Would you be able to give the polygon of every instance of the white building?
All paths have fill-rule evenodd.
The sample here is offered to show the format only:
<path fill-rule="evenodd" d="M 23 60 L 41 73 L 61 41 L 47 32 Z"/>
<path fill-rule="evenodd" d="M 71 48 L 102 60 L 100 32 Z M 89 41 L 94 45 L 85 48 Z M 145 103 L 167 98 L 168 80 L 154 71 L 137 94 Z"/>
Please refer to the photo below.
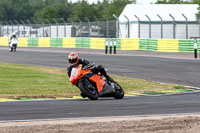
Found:
<path fill-rule="evenodd" d="M 194 4 L 128 4 L 124 9 L 120 15 L 119 17 L 120 25 L 120 37 L 123 38 L 139 38 L 137 37 L 144 38 L 174 38 L 174 33 L 176 38 L 182 39 L 186 38 L 186 34 L 188 34 L 188 38 L 191 37 L 196 36 L 200 36 L 199 34 L 200 29 L 199 28 L 199 24 L 197 24 L 196 13 L 198 13 L 198 5 Z M 186 18 L 188 22 L 188 32 L 186 29 Z M 161 19 L 163 23 L 163 27 L 161 29 Z M 129 26 L 128 25 L 128 19 L 130 24 Z M 129 27 L 129 33 L 128 31 L 128 27 Z M 138 20 L 139 18 L 140 22 Z M 163 31 L 160 30 L 162 29 Z"/>

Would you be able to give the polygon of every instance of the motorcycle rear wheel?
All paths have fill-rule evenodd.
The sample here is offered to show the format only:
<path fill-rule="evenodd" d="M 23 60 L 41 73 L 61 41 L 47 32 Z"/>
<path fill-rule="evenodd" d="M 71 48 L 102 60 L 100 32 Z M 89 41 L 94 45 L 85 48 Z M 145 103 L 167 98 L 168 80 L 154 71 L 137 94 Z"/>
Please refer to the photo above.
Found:
<path fill-rule="evenodd" d="M 91 100 L 97 100 L 98 98 L 98 94 L 96 90 L 87 86 L 86 84 L 87 84 L 85 80 L 83 81 L 78 82 L 78 86 L 82 94 L 87 97 Z"/>
<path fill-rule="evenodd" d="M 122 99 L 124 96 L 124 90 L 123 89 L 117 82 L 113 81 L 115 88 L 115 92 L 113 96 L 115 99 Z M 119 88 L 116 88 L 117 87 Z"/>

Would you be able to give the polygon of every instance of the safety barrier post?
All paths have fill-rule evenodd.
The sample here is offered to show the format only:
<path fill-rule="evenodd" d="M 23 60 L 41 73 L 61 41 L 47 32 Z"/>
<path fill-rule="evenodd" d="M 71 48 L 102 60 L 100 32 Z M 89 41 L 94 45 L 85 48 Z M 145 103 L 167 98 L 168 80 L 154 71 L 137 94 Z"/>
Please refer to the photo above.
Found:
<path fill-rule="evenodd" d="M 112 54 L 112 38 L 110 38 L 110 54 Z"/>
<path fill-rule="evenodd" d="M 105 54 L 109 53 L 108 52 L 108 38 L 106 38 L 106 42 L 105 49 Z"/>
<path fill-rule="evenodd" d="M 194 39 L 194 58 L 197 58 L 197 39 Z"/>
<path fill-rule="evenodd" d="M 114 42 L 114 54 L 116 54 L 116 49 L 117 39 L 115 37 Z"/>

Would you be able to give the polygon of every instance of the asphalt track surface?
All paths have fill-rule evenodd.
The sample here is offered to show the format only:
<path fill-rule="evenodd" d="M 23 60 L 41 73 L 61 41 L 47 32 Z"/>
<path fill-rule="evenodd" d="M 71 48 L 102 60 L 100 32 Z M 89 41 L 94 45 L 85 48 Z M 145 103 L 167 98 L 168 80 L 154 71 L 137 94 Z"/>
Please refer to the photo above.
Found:
<path fill-rule="evenodd" d="M 0 102 L 0 121 L 17 120 L 27 120 L 50 119 L 58 119 L 69 118 L 92 117 L 118 116 L 141 115 L 150 115 L 165 114 L 188 113 L 193 113 L 200 112 L 200 100 L 199 102 L 200 93 L 190 93 L 192 94 L 182 95 L 162 96 L 150 97 L 152 96 L 132 97 L 127 97 L 122 100 L 117 100 L 110 98 L 93 101 L 86 99 L 62 100 L 35 101 L 6 102 Z"/>
<path fill-rule="evenodd" d="M 122 100 L 116 100 L 111 98 L 101 99 L 97 101 L 92 101 L 85 99 L 61 100 L 35 101 L 7 102 L 0 102 L 0 121 L 13 120 L 47 119 L 67 118 L 90 117 L 115 116 L 142 115 L 163 114 L 186 113 L 200 112 L 199 99 L 200 93 L 195 93 L 164 96 L 157 96 L 153 97 L 149 96 L 129 97 L 126 97 Z M 191 86 L 200 87 L 199 78 L 200 80 L 200 60 L 188 59 L 165 58 L 155 57 L 123 55 L 112 55 L 96 54 L 80 52 L 78 56 L 85 58 L 98 64 L 102 64 L 107 68 L 109 73 L 129 77 L 139 78 L 149 80 L 167 83 L 171 83 Z M 17 64 L 34 65 L 65 68 L 68 65 L 66 61 L 68 53 L 61 51 L 46 51 L 24 50 L 19 51 L 15 53 L 10 53 L 8 50 L 0 49 L 0 62 L 4 62 Z"/>

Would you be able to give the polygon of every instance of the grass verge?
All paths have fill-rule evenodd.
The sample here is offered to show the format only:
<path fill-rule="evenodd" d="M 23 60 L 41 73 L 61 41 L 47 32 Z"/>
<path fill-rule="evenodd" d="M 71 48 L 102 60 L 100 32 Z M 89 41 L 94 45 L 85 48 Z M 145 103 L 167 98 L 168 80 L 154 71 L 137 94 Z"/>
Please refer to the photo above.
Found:
<path fill-rule="evenodd" d="M 80 92 L 78 88 L 74 86 L 70 83 L 65 69 L 34 66 L 29 66 L 12 64 L 0 63 L 0 98 L 13 98 L 17 99 L 22 98 L 49 98 L 64 97 L 68 97 L 79 96 Z M 110 76 L 119 83 L 125 91 L 126 94 L 133 93 L 156 92 L 161 92 L 169 90 L 169 91 L 175 89 L 185 89 L 185 87 L 183 86 L 179 86 L 167 84 L 162 84 L 150 81 L 147 81 L 139 79 L 129 78 L 113 75 Z"/>

